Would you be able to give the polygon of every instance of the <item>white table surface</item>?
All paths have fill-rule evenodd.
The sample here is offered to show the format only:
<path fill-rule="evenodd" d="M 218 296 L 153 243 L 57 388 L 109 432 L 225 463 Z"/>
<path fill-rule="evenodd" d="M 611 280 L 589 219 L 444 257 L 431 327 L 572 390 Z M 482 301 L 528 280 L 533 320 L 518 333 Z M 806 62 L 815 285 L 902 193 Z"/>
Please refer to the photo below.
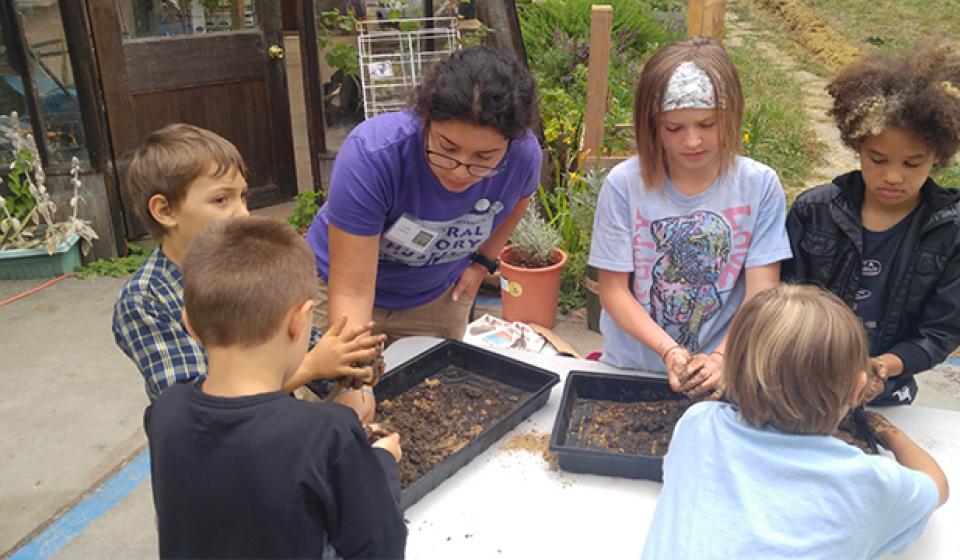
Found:
<path fill-rule="evenodd" d="M 620 372 L 617 368 L 585 360 L 499 349 L 491 350 L 559 374 L 562 382 L 553 388 L 547 404 L 405 512 L 409 530 L 407 558 L 638 558 L 653 514 L 661 485 L 649 481 L 552 471 L 537 453 L 505 450 L 505 445 L 517 435 L 535 430 L 550 435 L 568 371 Z M 960 412 L 914 406 L 886 408 L 880 411 L 935 456 L 951 482 L 960 483 Z M 960 496 L 955 496 L 934 514 L 922 536 L 897 558 L 914 559 L 960 558 Z M 441 340 L 428 337 L 412 337 L 395 342 L 384 354 L 388 370 L 438 344 Z"/>

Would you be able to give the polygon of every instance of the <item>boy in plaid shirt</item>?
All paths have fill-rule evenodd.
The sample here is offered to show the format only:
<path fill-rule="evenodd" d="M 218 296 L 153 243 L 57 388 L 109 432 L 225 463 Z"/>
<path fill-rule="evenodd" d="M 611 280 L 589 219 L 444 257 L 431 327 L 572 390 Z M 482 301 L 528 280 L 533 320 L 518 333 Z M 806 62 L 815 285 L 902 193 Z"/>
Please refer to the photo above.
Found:
<path fill-rule="evenodd" d="M 176 383 L 192 382 L 206 377 L 207 361 L 203 347 L 187 333 L 183 323 L 183 285 L 180 267 L 189 242 L 209 223 L 226 218 L 246 216 L 246 166 L 236 147 L 225 139 L 207 130 L 184 124 L 173 124 L 151 133 L 135 154 L 128 171 L 127 184 L 139 218 L 160 245 L 122 288 L 114 308 L 113 327 L 115 339 L 121 350 L 136 363 L 144 378 L 146 391 L 152 403 L 164 389 Z M 322 338 L 313 332 L 309 351 L 295 374 L 286 381 L 284 390 L 306 397 L 310 394 L 304 385 L 312 380 L 345 376 L 368 380 L 373 377 L 372 367 L 352 368 L 352 362 L 369 360 L 377 356 L 382 337 L 369 334 L 373 323 L 344 332 L 342 321 L 330 328 Z M 341 394 L 336 400 L 355 409 L 363 421 L 372 417 L 374 400 L 356 392 Z"/>

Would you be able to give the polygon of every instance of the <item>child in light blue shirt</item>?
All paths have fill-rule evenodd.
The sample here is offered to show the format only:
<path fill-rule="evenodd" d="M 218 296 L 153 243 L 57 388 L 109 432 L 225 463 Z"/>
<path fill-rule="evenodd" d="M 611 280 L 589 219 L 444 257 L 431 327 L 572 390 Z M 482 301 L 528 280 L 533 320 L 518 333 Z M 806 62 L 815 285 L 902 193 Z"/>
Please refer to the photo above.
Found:
<path fill-rule="evenodd" d="M 947 499 L 947 478 L 931 456 L 877 413 L 866 413 L 871 431 L 897 457 L 871 456 L 831 435 L 851 408 L 863 402 L 870 382 L 867 337 L 857 317 L 835 296 L 812 286 L 782 285 L 763 292 L 746 302 L 731 324 L 725 363 L 725 402 L 702 402 L 691 407 L 678 422 L 664 462 L 664 485 L 643 552 L 644 559 L 777 558 L 874 558 L 900 551 L 919 536 L 933 511 Z"/>

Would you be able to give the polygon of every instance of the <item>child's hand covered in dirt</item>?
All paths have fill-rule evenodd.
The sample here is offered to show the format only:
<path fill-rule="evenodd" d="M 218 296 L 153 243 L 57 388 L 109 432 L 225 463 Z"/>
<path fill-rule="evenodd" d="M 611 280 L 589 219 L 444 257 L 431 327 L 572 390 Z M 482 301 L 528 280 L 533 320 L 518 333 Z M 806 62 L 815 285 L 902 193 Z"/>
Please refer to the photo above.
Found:
<path fill-rule="evenodd" d="M 381 437 L 372 443 L 372 447 L 385 449 L 392 454 L 398 464 L 402 457 L 402 453 L 399 434 L 395 433 L 391 433 L 391 434 Z"/>
<path fill-rule="evenodd" d="M 686 377 L 687 366 L 691 358 L 689 351 L 684 347 L 677 345 L 665 351 L 662 357 L 663 362 L 666 368 L 669 383 L 672 390 L 676 392 L 680 392 L 683 379 Z"/>
<path fill-rule="evenodd" d="M 889 449 L 889 441 L 898 434 L 899 430 L 882 415 L 872 411 L 863 411 L 862 418 L 869 430 L 880 444 Z"/>
<path fill-rule="evenodd" d="M 364 325 L 346 329 L 347 316 L 342 316 L 339 320 L 332 324 L 316 345 L 304 358 L 304 364 L 314 375 L 310 379 L 348 377 L 358 385 L 376 383 L 383 368 L 375 367 L 382 362 L 381 354 L 386 335 L 370 335 L 374 325 L 372 321 Z M 369 365 L 360 366 L 357 362 L 369 362 Z"/>
<path fill-rule="evenodd" d="M 692 399 L 718 399 L 722 393 L 723 369 L 723 360 L 719 354 L 713 353 L 708 355 L 703 353 L 692 356 L 682 375 L 679 390 Z"/>
<path fill-rule="evenodd" d="M 886 363 L 882 360 L 877 358 L 870 359 L 870 370 L 867 374 L 867 383 L 860 401 L 861 405 L 868 403 L 878 396 L 883 392 L 888 375 L 888 371 Z"/>

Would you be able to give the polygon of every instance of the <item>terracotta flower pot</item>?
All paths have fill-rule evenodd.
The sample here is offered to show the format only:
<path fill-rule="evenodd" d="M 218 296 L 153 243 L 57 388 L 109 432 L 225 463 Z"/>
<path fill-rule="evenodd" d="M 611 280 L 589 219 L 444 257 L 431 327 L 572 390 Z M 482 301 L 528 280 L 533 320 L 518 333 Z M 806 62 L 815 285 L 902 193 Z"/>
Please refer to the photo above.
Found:
<path fill-rule="evenodd" d="M 541 268 L 526 268 L 514 265 L 517 261 L 513 254 L 513 246 L 506 246 L 500 254 L 501 266 L 501 292 L 504 320 L 534 323 L 550 328 L 555 327 L 562 268 L 567 260 L 567 254 L 558 248 L 554 251 L 560 255 L 560 259 L 556 264 Z"/>

